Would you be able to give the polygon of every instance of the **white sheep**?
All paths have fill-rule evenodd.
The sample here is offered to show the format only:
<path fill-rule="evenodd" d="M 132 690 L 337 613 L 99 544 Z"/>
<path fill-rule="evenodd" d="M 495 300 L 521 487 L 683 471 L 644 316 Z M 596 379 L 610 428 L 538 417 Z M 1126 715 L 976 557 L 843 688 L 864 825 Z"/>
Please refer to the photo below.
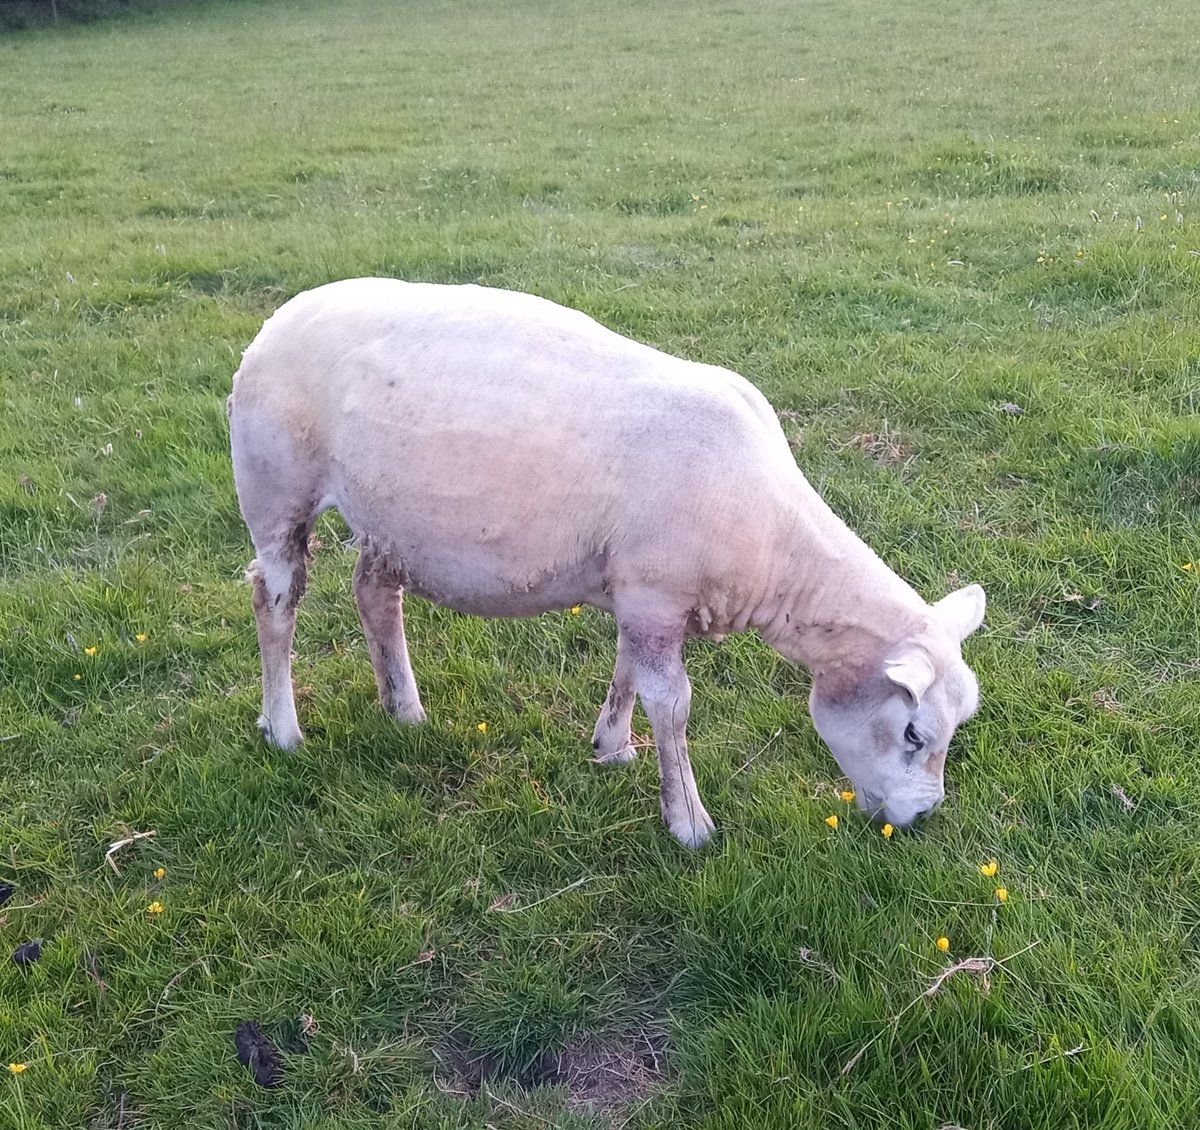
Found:
<path fill-rule="evenodd" d="M 365 278 L 332 283 L 295 296 L 272 316 L 246 351 L 228 404 L 237 495 L 258 555 L 250 568 L 263 672 L 262 733 L 283 749 L 301 741 L 289 671 L 297 605 L 306 587 L 308 537 L 317 514 L 336 506 L 360 543 L 354 588 L 383 706 L 403 723 L 425 721 L 402 627 L 403 589 L 463 612 L 491 616 L 528 616 L 585 603 L 613 613 L 618 629 L 615 672 L 592 739 L 598 760 L 619 763 L 634 757 L 629 730 L 636 691 L 652 725 L 659 758 L 663 817 L 672 833 L 689 847 L 705 843 L 714 828 L 696 789 L 685 740 L 691 690 L 681 657 L 684 637 L 756 630 L 777 651 L 813 672 L 810 708 L 816 728 L 855 787 L 861 808 L 902 827 L 941 803 L 946 750 L 956 728 L 978 705 L 978 682 L 961 657 L 961 641 L 983 621 L 984 592 L 972 584 L 930 606 L 874 554 L 825 504 L 800 472 L 769 402 L 747 380 L 725 369 L 679 359 L 620 336 L 583 314 L 521 292 Z"/>

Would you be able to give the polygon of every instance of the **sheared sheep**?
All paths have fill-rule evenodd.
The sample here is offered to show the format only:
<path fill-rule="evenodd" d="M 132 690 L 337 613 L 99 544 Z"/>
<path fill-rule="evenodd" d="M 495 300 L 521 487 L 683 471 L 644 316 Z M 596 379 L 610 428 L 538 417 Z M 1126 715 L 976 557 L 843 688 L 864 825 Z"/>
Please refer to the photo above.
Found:
<path fill-rule="evenodd" d="M 961 642 L 984 618 L 984 590 L 972 584 L 930 605 L 883 563 L 826 505 L 799 471 L 773 409 L 753 384 L 725 369 L 676 358 L 613 333 L 579 312 L 527 294 L 473 286 L 446 286 L 367 278 L 337 282 L 302 293 L 274 313 L 245 352 L 228 405 L 237 495 L 257 553 L 250 569 L 263 672 L 262 733 L 283 749 L 301 741 L 289 670 L 297 606 L 305 589 L 309 535 L 318 513 L 336 506 L 359 541 L 354 587 L 384 709 L 405 723 L 425 720 L 403 631 L 402 592 L 406 589 L 460 611 L 489 616 L 528 616 L 585 603 L 613 613 L 618 627 L 616 667 L 592 740 L 599 761 L 622 762 L 634 757 L 629 730 L 636 692 L 650 720 L 659 756 L 662 814 L 673 835 L 691 847 L 707 841 L 714 827 L 697 793 L 685 742 L 691 690 L 681 657 L 684 637 L 756 630 L 775 650 L 812 671 L 810 707 L 816 728 L 855 787 L 860 808 L 902 827 L 941 803 L 946 750 L 956 727 L 978 707 L 978 682 L 961 657 Z"/>

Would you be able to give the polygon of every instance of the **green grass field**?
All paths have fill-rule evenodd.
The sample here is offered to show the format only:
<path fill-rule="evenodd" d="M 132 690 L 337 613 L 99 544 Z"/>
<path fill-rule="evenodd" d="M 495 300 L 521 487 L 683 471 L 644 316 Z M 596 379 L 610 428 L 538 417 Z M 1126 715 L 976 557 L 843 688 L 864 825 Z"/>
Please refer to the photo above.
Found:
<path fill-rule="evenodd" d="M 212 2 L 130 20 L 0 38 L 0 878 L 17 889 L 0 913 L 2 945 L 44 939 L 37 965 L 0 964 L 0 1058 L 28 1069 L 0 1078 L 0 1128 L 314 1127 L 1028 1130 L 1173 1130 L 1200 1125 L 1200 84 L 1192 4 L 993 0 L 635 3 Z M 258 658 L 244 567 L 251 555 L 229 475 L 224 400 L 241 351 L 278 303 L 313 284 L 362 274 L 483 283 L 546 294 L 664 350 L 736 368 L 769 394 L 808 476 L 861 535 L 930 599 L 973 580 L 989 591 L 988 623 L 966 646 L 984 701 L 951 750 L 947 804 L 922 832 L 884 839 L 837 797 L 844 785 L 806 718 L 807 679 L 752 637 L 691 645 L 693 762 L 719 838 L 690 854 L 660 826 L 653 757 L 617 770 L 589 765 L 589 734 L 610 674 L 615 630 L 600 612 L 487 622 L 409 600 L 409 633 L 430 726 L 402 732 L 381 715 L 352 599 L 346 530 L 325 517 L 295 649 L 305 747 L 283 755 L 257 740 Z M 251 1017 L 288 1049 L 283 1087 L 260 1089 L 234 1056 L 233 1028 Z"/>

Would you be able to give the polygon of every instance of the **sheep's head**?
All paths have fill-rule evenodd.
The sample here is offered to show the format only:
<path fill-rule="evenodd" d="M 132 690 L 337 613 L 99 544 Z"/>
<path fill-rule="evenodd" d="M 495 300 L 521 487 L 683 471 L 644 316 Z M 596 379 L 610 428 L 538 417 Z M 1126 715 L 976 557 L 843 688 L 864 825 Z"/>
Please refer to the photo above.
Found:
<path fill-rule="evenodd" d="M 979 696 L 977 679 L 961 657 L 961 642 L 982 623 L 986 598 L 981 586 L 972 585 L 953 593 L 931 607 L 928 625 L 918 636 L 902 641 L 866 669 L 815 674 L 809 703 L 814 725 L 842 769 L 854 784 L 858 807 L 897 826 L 905 826 L 939 806 L 944 796 L 944 767 L 948 746 L 957 727 L 977 710 Z"/>

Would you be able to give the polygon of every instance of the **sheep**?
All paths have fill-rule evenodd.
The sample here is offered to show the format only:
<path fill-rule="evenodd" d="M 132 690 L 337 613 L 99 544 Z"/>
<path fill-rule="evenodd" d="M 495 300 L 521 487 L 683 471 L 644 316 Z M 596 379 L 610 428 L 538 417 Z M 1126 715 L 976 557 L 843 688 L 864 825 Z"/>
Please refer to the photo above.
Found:
<path fill-rule="evenodd" d="M 408 654 L 401 607 L 404 589 L 466 614 L 525 617 L 586 603 L 613 614 L 617 627 L 615 672 L 591 739 L 597 760 L 614 764 L 634 758 L 630 722 L 637 695 L 651 723 L 659 760 L 662 816 L 672 834 L 691 848 L 705 844 L 715 828 L 697 792 L 685 739 L 692 690 L 681 658 L 684 639 L 754 630 L 781 655 L 811 669 L 810 713 L 817 731 L 854 785 L 861 810 L 897 826 L 908 825 L 943 801 L 945 755 L 955 729 L 978 708 L 978 683 L 961 656 L 961 642 L 983 622 L 985 592 L 971 584 L 929 605 L 834 514 L 803 476 L 768 400 L 749 381 L 726 369 L 677 358 L 614 333 L 580 312 L 529 294 L 489 288 L 365 278 L 330 283 L 300 294 L 275 311 L 245 351 L 229 400 L 232 462 L 238 499 L 257 555 L 248 570 L 262 663 L 262 735 L 285 750 L 302 741 L 290 678 L 296 607 L 305 591 L 309 535 L 317 516 L 329 506 L 338 509 L 360 545 L 353 586 L 383 708 L 404 724 L 426 720 Z"/>

